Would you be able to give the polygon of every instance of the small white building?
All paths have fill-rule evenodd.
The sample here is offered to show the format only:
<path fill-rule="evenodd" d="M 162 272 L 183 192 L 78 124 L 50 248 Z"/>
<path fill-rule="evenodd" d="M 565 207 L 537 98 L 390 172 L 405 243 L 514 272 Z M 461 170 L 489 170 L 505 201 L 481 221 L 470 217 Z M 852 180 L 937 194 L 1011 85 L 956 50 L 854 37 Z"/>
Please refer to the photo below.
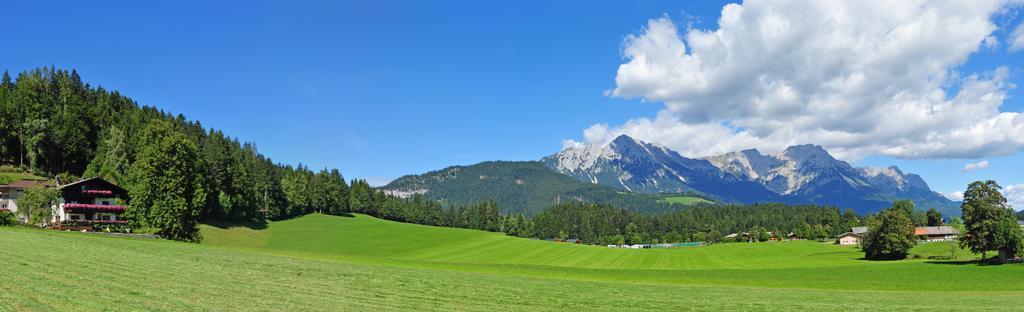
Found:
<path fill-rule="evenodd" d="M 852 232 L 848 232 L 841 234 L 837 237 L 838 239 L 838 245 L 858 245 L 862 243 L 863 235 Z"/>
<path fill-rule="evenodd" d="M 18 215 L 18 207 L 17 202 L 18 198 L 24 194 L 24 190 L 33 187 L 39 186 L 48 187 L 52 187 L 51 183 L 45 180 L 26 180 L 21 180 L 5 185 L 0 185 L 0 210 L 9 211 L 15 214 L 20 222 L 27 222 L 25 217 Z"/>

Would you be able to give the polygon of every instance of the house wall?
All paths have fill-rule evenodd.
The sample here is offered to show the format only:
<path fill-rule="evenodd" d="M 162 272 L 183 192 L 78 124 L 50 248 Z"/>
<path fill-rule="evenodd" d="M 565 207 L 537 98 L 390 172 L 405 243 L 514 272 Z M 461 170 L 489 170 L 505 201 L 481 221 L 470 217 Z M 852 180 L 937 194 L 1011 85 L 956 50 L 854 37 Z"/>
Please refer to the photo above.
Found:
<path fill-rule="evenodd" d="M 860 239 L 854 236 L 846 236 L 839 239 L 839 244 L 842 245 L 855 245 L 860 243 Z"/>
<path fill-rule="evenodd" d="M 89 216 L 91 216 L 95 219 L 100 219 L 100 216 L 109 216 L 111 220 L 120 220 L 117 213 L 107 212 L 97 212 L 93 213 L 89 212 L 83 213 L 72 213 L 70 214 L 65 211 L 65 204 L 71 202 L 65 202 L 65 198 L 59 198 L 60 202 L 56 205 L 52 207 L 53 211 L 53 215 L 51 222 L 56 223 L 72 219 L 70 215 L 81 215 L 81 219 L 85 219 Z M 113 205 L 117 203 L 115 198 L 94 198 L 96 199 L 90 202 L 84 202 L 87 204 L 98 204 L 96 205 L 104 204 Z M 77 204 L 82 202 L 73 202 Z"/>
<path fill-rule="evenodd" d="M 66 220 L 68 220 L 67 214 L 65 213 L 64 206 L 65 202 L 63 198 L 60 198 L 58 204 L 52 207 L 53 211 L 52 215 L 53 215 L 51 222 L 56 223 Z"/>
<path fill-rule="evenodd" d="M 944 241 L 948 241 L 957 240 L 958 236 L 956 235 L 926 235 L 928 236 L 924 236 L 924 241 L 931 242 Z"/>
<path fill-rule="evenodd" d="M 17 214 L 18 209 L 17 200 L 23 193 L 20 189 L 10 190 L 12 189 L 3 189 L 3 195 L 0 195 L 0 208 L 4 207 L 5 204 L 7 209 L 11 212 L 15 214 L 17 219 L 21 222 L 26 222 L 25 218 Z"/>

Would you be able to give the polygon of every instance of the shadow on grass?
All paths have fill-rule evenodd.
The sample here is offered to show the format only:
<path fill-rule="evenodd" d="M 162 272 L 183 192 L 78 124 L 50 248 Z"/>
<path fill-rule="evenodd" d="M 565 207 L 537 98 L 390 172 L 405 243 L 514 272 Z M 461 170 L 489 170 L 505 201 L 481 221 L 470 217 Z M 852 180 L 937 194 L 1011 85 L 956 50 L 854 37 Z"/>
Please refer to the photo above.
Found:
<path fill-rule="evenodd" d="M 354 214 L 345 212 L 347 213 L 335 214 L 331 216 L 335 216 L 351 218 L 354 218 L 355 216 Z"/>
<path fill-rule="evenodd" d="M 255 230 L 262 230 L 268 228 L 268 222 L 255 220 L 246 222 L 244 221 L 224 221 L 211 219 L 209 220 L 203 220 L 202 223 L 208 225 L 221 229 L 226 229 L 236 227 L 243 227 Z M 345 212 L 347 213 L 333 214 L 324 214 L 324 215 L 350 218 L 355 218 L 354 214 Z M 309 215 L 310 214 L 303 215 L 274 219 L 271 221 L 284 221 Z M 318 213 L 310 213 L 313 214 L 320 214 Z"/>
<path fill-rule="evenodd" d="M 931 260 L 923 262 L 928 264 L 945 265 L 967 265 L 971 264 L 988 265 L 985 263 L 981 263 L 977 260 Z"/>
<path fill-rule="evenodd" d="M 234 221 L 205 220 L 204 220 L 202 223 L 221 229 L 225 229 L 237 227 L 242 227 L 255 230 L 262 230 L 267 228 L 268 224 L 267 222 L 255 221 L 244 222 Z"/>
<path fill-rule="evenodd" d="M 960 265 L 975 264 L 981 266 L 992 266 L 1011 265 L 1023 263 L 1020 259 L 1009 259 L 1005 261 L 1001 261 L 996 258 L 988 258 L 990 259 L 982 260 L 975 259 L 973 260 L 960 260 L 938 261 L 926 261 L 925 263 L 931 264 L 948 265 Z"/>

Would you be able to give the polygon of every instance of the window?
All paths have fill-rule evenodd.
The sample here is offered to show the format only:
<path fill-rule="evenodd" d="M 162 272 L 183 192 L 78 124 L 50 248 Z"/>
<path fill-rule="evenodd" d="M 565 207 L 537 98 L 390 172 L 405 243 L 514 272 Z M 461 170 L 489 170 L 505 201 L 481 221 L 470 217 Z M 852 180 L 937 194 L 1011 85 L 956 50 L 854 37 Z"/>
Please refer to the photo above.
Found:
<path fill-rule="evenodd" d="M 100 203 L 103 205 L 111 205 L 110 201 L 108 200 L 104 200 Z"/>
<path fill-rule="evenodd" d="M 111 220 L 111 216 L 106 214 L 102 214 L 98 216 L 98 220 L 105 221 L 109 221 Z"/>
<path fill-rule="evenodd" d="M 70 214 L 69 216 L 69 220 L 82 220 L 81 215 L 75 214 Z"/>

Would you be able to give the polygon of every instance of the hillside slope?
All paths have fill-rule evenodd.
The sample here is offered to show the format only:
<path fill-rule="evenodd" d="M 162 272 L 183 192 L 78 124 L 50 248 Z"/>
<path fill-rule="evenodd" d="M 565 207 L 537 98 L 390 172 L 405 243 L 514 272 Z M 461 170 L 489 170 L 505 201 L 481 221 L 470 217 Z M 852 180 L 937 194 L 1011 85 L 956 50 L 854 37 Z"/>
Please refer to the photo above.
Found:
<path fill-rule="evenodd" d="M 606 186 L 582 182 L 570 177 L 553 171 L 540 162 L 491 161 L 468 166 L 454 166 L 440 170 L 417 175 L 403 176 L 380 188 L 397 196 L 409 196 L 413 194 L 421 194 L 427 198 L 437 200 L 449 205 L 463 205 L 495 200 L 503 213 L 524 213 L 529 214 L 538 212 L 560 201 L 582 201 L 609 204 L 629 210 L 644 212 L 660 212 L 671 209 L 670 204 L 658 200 L 664 196 L 621 192 Z"/>

